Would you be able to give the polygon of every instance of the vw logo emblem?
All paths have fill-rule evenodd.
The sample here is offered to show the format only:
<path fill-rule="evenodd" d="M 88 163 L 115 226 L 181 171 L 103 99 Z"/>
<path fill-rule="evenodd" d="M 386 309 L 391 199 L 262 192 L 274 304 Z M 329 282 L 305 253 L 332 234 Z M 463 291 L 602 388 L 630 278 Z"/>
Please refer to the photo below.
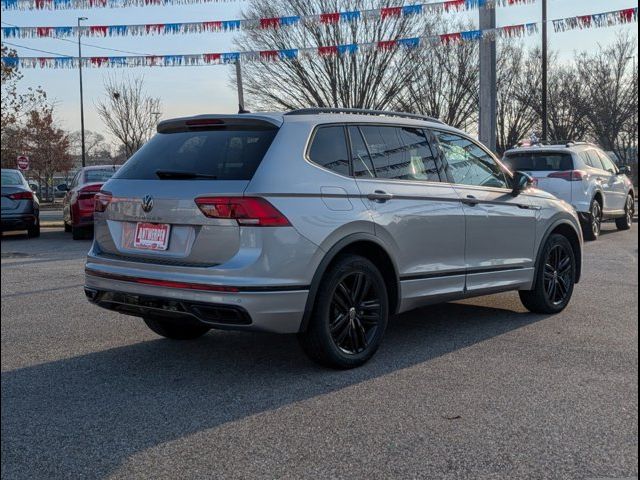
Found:
<path fill-rule="evenodd" d="M 142 207 L 143 211 L 148 213 L 149 212 L 153 209 L 153 198 L 149 195 L 145 195 L 142 200 Z"/>

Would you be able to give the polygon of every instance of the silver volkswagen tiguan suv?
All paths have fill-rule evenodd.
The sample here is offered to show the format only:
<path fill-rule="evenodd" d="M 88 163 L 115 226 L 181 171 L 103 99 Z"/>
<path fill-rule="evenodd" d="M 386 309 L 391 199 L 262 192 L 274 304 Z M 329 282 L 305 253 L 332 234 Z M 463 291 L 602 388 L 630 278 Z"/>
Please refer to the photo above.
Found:
<path fill-rule="evenodd" d="M 91 302 L 108 309 L 142 318 L 155 333 L 173 339 L 194 339 L 212 328 L 297 333 L 303 348 L 311 358 L 329 367 L 348 368 L 366 363 L 380 345 L 389 316 L 432 303 L 518 289 L 524 305 L 533 312 L 551 314 L 564 310 L 581 275 L 583 239 L 577 214 L 569 204 L 532 187 L 530 176 L 508 170 L 484 147 L 469 136 L 434 119 L 399 113 L 344 109 L 307 109 L 280 113 L 196 116 L 160 122 L 156 136 L 132 156 L 96 197 L 94 241 L 86 262 L 86 294 Z"/>

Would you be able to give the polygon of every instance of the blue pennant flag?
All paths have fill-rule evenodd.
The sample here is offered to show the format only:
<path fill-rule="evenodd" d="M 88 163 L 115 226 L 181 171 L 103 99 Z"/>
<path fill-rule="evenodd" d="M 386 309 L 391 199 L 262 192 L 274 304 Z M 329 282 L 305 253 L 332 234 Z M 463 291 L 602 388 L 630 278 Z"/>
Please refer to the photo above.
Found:
<path fill-rule="evenodd" d="M 222 21 L 222 29 L 226 31 L 227 30 L 240 30 L 241 26 L 241 21 L 239 20 L 230 20 L 228 21 Z"/>
<path fill-rule="evenodd" d="M 348 44 L 344 45 L 341 45 L 337 46 L 338 51 L 339 55 L 351 54 L 355 54 L 358 50 L 358 45 L 356 44 Z"/>
<path fill-rule="evenodd" d="M 345 12 L 341 12 L 340 15 L 340 19 L 343 21 L 355 21 L 360 19 L 361 17 L 361 12 L 359 11 L 349 11 Z"/>
<path fill-rule="evenodd" d="M 281 50 L 280 49 L 279 54 L 282 59 L 294 59 L 298 57 L 298 49 L 284 49 L 286 50 Z"/>
<path fill-rule="evenodd" d="M 240 57 L 240 56 L 238 52 L 232 52 L 230 53 L 223 53 L 221 57 L 223 63 L 234 63 L 238 61 Z"/>
<path fill-rule="evenodd" d="M 59 37 L 64 37 L 73 36 L 73 28 L 70 26 L 62 26 L 58 27 L 54 27 L 54 36 Z"/>
<path fill-rule="evenodd" d="M 178 23 L 169 23 L 164 25 L 164 33 L 179 33 L 182 24 Z"/>
<path fill-rule="evenodd" d="M 416 5 L 408 5 L 403 7 L 402 11 L 403 15 L 407 16 L 410 15 L 421 14 L 423 11 L 423 6 L 422 4 L 418 4 Z"/>
<path fill-rule="evenodd" d="M 461 32 L 461 36 L 464 41 L 476 41 L 481 39 L 482 37 L 482 31 L 480 30 L 475 30 L 471 31 L 467 31 Z"/>
<path fill-rule="evenodd" d="M 17 27 L 2 27 L 2 35 L 6 38 L 14 37 L 18 37 L 19 33 L 19 28 Z"/>
<path fill-rule="evenodd" d="M 417 37 L 414 38 L 398 39 L 397 42 L 399 46 L 403 46 L 407 48 L 415 48 L 419 47 L 420 43 L 420 39 Z"/>
<path fill-rule="evenodd" d="M 108 35 L 111 36 L 122 36 L 127 35 L 128 31 L 128 26 L 126 25 L 112 25 L 114 26 L 109 26 L 108 31 Z"/>
<path fill-rule="evenodd" d="M 280 26 L 289 26 L 297 24 L 300 20 L 300 16 L 290 16 L 286 17 L 280 17 L 279 22 Z"/>

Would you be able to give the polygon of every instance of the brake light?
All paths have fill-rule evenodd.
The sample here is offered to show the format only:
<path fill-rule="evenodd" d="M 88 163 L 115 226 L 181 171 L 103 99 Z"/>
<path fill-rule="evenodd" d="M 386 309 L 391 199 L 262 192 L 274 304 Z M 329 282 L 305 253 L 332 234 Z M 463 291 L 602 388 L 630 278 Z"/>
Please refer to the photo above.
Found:
<path fill-rule="evenodd" d="M 265 199 L 258 197 L 201 197 L 194 200 L 204 215 L 210 218 L 231 219 L 235 219 L 239 225 L 250 226 L 270 227 L 283 226 L 290 226 L 288 219 L 271 204 Z"/>
<path fill-rule="evenodd" d="M 78 192 L 78 199 L 81 200 L 86 200 L 94 198 L 95 194 L 100 191 L 101 185 L 99 184 L 97 185 L 91 185 L 81 188 Z"/>
<path fill-rule="evenodd" d="M 562 179 L 568 181 L 582 181 L 585 176 L 586 176 L 586 172 L 579 170 L 571 170 L 567 171 L 560 171 L 551 173 L 546 177 L 551 178 L 555 178 Z"/>
<path fill-rule="evenodd" d="M 184 123 L 188 126 L 193 127 L 204 126 L 219 125 L 223 125 L 225 122 L 221 120 L 217 119 L 208 119 L 204 118 L 206 119 L 196 119 L 188 120 Z"/>
<path fill-rule="evenodd" d="M 96 193 L 94 197 L 94 208 L 95 212 L 104 212 L 108 206 L 112 199 L 112 194 L 109 192 L 105 192 L 101 191 Z"/>
<path fill-rule="evenodd" d="M 8 195 L 8 199 L 9 198 L 13 200 L 32 200 L 33 198 L 33 192 L 27 191 L 23 191 L 25 192 L 19 192 Z"/>

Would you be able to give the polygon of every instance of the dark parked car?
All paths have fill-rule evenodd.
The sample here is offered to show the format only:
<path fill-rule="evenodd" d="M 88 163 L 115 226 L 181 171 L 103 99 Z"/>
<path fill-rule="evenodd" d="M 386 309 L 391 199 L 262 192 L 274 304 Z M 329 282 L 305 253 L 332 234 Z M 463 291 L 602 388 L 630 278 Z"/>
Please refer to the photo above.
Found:
<path fill-rule="evenodd" d="M 101 165 L 82 168 L 76 174 L 71 183 L 66 189 L 66 193 L 63 200 L 63 215 L 65 231 L 72 232 L 74 240 L 86 238 L 91 232 L 93 225 L 94 203 L 94 195 L 99 192 L 103 184 L 112 177 L 119 167 L 115 165 Z"/>
<path fill-rule="evenodd" d="M 27 230 L 29 237 L 38 237 L 40 233 L 39 208 L 39 201 L 22 174 L 19 170 L 7 169 L 1 169 L 1 193 L 2 197 L 1 210 L 1 228 L 3 232 L 8 231 Z"/>

